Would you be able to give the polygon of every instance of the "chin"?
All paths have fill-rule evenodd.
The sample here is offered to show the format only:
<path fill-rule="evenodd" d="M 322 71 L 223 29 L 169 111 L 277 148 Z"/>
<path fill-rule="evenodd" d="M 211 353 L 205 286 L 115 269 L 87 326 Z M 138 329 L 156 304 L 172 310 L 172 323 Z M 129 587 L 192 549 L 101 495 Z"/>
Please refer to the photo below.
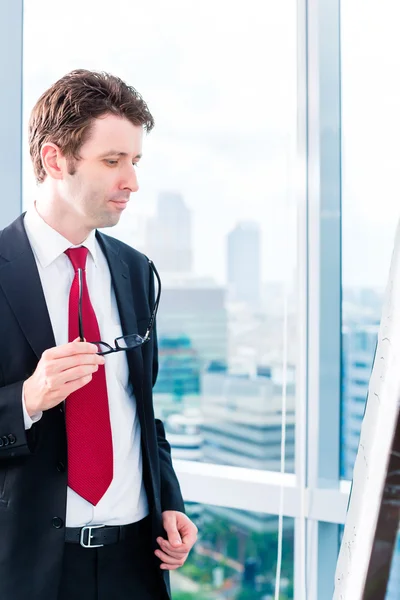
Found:
<path fill-rule="evenodd" d="M 103 228 L 112 227 L 118 224 L 120 219 L 120 215 L 116 214 L 114 215 L 108 215 L 98 220 L 97 228 Z"/>

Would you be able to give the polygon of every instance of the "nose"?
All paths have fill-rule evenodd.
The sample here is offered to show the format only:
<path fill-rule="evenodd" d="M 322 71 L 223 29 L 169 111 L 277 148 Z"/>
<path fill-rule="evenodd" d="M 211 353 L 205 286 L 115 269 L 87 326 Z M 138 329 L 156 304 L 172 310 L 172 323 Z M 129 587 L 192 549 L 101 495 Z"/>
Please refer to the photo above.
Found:
<path fill-rule="evenodd" d="M 121 189 L 128 189 L 132 192 L 137 192 L 139 188 L 138 180 L 136 171 L 134 166 L 132 164 L 127 170 L 123 181 L 121 184 Z"/>

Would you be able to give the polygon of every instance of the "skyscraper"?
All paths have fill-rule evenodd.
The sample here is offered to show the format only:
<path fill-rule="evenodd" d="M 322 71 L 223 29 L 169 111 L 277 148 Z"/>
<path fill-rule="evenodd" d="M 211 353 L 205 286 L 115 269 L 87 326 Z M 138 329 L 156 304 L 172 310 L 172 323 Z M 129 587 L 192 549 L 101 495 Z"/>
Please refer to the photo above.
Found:
<path fill-rule="evenodd" d="M 200 364 L 196 352 L 192 347 L 190 338 L 184 335 L 173 337 L 165 337 L 159 336 L 158 343 L 158 349 L 159 367 L 157 381 L 155 388 L 155 392 L 173 394 L 178 402 L 184 396 L 191 394 L 199 394 L 200 388 Z"/>
<path fill-rule="evenodd" d="M 342 368 L 343 372 L 342 381 L 342 395 L 343 399 L 342 414 L 342 441 L 341 448 L 342 476 L 346 479 L 353 479 L 353 468 L 356 458 L 367 396 L 379 326 L 379 324 L 371 323 L 369 324 L 352 324 L 344 325 L 342 333 L 343 349 Z"/>
<path fill-rule="evenodd" d="M 227 317 L 225 306 L 225 288 L 205 279 L 184 276 L 172 279 L 167 277 L 163 280 L 162 300 L 159 310 L 157 327 L 159 338 L 178 338 L 182 336 L 188 337 L 202 367 L 212 360 L 226 360 L 228 340 Z"/>
<path fill-rule="evenodd" d="M 248 221 L 244 221 L 239 223 L 227 236 L 227 261 L 229 292 L 230 298 L 235 301 L 239 301 L 244 302 L 255 308 L 259 307 L 260 298 L 261 276 L 261 238 L 260 229 L 258 223 Z"/>
<path fill-rule="evenodd" d="M 204 440 L 204 460 L 219 464 L 262 470 L 280 471 L 282 407 L 282 375 L 280 366 L 258 365 L 256 375 L 251 375 L 230 373 L 226 365 L 216 361 L 210 364 L 202 376 L 202 412 L 203 422 L 202 429 Z M 294 472 L 295 382 L 295 369 L 292 365 L 288 369 L 288 378 L 286 390 L 287 400 L 285 457 L 286 461 L 285 472 Z"/>
<path fill-rule="evenodd" d="M 182 194 L 174 192 L 161 192 L 158 198 L 156 215 L 148 220 L 146 230 L 146 251 L 155 263 L 161 273 L 169 272 L 176 273 L 190 273 L 192 269 L 193 259 L 191 213 L 185 203 Z"/>

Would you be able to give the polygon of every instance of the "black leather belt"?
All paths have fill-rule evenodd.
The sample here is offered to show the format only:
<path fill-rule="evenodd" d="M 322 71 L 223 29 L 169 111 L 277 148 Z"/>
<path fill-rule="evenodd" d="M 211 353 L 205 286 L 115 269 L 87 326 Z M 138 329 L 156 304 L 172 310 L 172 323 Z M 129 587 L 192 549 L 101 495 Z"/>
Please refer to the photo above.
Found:
<path fill-rule="evenodd" d="M 137 537 L 149 530 L 150 526 L 150 517 L 148 516 L 137 522 L 125 525 L 114 526 L 94 525 L 74 528 L 66 527 L 65 532 L 65 541 L 68 543 L 77 543 L 86 548 L 91 548 L 100 547 L 105 545 L 117 543 L 121 541 Z"/>

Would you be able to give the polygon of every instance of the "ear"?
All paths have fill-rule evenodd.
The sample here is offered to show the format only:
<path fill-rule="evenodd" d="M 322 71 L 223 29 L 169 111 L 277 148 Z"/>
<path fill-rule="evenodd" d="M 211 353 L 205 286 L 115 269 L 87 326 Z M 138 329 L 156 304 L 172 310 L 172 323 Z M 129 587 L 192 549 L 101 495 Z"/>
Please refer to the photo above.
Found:
<path fill-rule="evenodd" d="M 49 177 L 53 179 L 63 179 L 64 175 L 65 164 L 65 160 L 58 146 L 55 144 L 49 142 L 44 144 L 41 149 L 41 158 L 44 170 Z"/>

